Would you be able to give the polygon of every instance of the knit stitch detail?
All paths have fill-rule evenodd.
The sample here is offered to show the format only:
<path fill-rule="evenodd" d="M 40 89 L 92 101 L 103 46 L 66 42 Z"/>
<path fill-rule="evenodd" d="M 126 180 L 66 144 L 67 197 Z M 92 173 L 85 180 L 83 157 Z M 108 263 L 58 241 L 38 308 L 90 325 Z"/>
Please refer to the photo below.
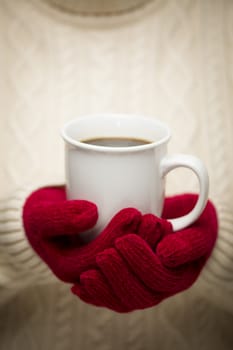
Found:
<path fill-rule="evenodd" d="M 7 258 L 7 260 L 3 261 L 3 265 L 1 269 L 0 284 L 3 283 L 5 277 L 3 273 L 5 264 L 8 279 L 10 277 L 10 281 L 8 280 L 8 287 L 15 288 L 19 288 L 32 283 L 42 284 L 55 280 L 48 268 L 35 253 L 26 238 L 25 235 L 21 217 L 23 204 L 31 189 L 29 187 L 17 191 L 13 197 L 0 200 L 0 250 Z M 10 270 L 10 275 L 9 274 L 9 268 Z"/>

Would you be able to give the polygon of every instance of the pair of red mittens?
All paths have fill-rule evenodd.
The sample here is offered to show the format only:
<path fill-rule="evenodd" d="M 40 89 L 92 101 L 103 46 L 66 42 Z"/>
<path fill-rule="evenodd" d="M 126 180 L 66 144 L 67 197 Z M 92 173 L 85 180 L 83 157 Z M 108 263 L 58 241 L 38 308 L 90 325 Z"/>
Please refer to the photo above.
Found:
<path fill-rule="evenodd" d="M 77 295 L 84 301 L 93 305 L 106 307 L 119 312 L 127 312 L 154 306 L 166 298 L 184 290 L 190 287 L 195 281 L 213 249 L 217 235 L 217 216 L 213 204 L 209 201 L 201 216 L 194 224 L 187 228 L 173 233 L 171 225 L 167 219 L 184 215 L 194 207 L 197 199 L 196 195 L 187 194 L 166 198 L 162 219 L 150 214 L 142 215 L 137 209 L 131 208 L 124 209 L 118 212 L 98 237 L 89 243 L 84 243 L 80 234 L 94 227 L 99 215 L 95 204 L 82 200 L 66 200 L 65 187 L 49 187 L 40 189 L 32 193 L 26 201 L 23 210 L 23 219 L 25 231 L 29 242 L 37 253 L 45 262 L 59 279 L 73 284 L 72 292 Z"/>

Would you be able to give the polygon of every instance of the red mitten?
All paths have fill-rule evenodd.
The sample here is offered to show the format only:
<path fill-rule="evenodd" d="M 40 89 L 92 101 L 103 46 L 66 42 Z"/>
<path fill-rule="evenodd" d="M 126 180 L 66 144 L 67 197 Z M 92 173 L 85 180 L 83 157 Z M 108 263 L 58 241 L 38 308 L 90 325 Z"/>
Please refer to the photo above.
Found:
<path fill-rule="evenodd" d="M 97 238 L 88 244 L 84 244 L 79 234 L 91 228 L 95 225 L 98 216 L 96 206 L 90 202 L 82 200 L 66 200 L 65 187 L 41 188 L 32 193 L 26 201 L 23 210 L 23 221 L 26 234 L 30 243 L 39 256 L 44 260 L 58 278 L 66 282 L 74 282 L 79 281 L 80 274 L 88 269 L 96 267 L 96 258 L 97 254 L 110 247 L 114 246 L 115 239 L 120 237 L 128 233 L 136 233 L 142 219 L 141 213 L 137 210 L 132 208 L 124 209 L 118 213 Z M 149 231 L 145 236 L 151 243 L 156 242 L 156 234 L 151 235 Z M 159 220 L 155 217 L 151 215 L 152 219 L 150 227 L 154 230 Z M 166 227 L 166 222 L 164 231 L 161 224 L 157 230 L 160 237 L 165 231 Z"/>
<path fill-rule="evenodd" d="M 72 291 L 85 301 L 98 306 L 104 306 L 119 312 L 127 312 L 138 309 L 143 309 L 157 304 L 164 299 L 188 288 L 193 284 L 199 275 L 214 246 L 217 235 L 217 219 L 215 209 L 209 201 L 199 220 L 188 228 L 174 233 L 168 228 L 165 234 L 161 236 L 158 244 L 154 246 L 141 237 L 150 230 L 151 225 L 144 219 L 144 230 L 138 230 L 137 234 L 128 234 L 115 240 L 114 248 L 109 248 L 98 254 L 96 258 L 97 268 L 83 272 L 80 277 L 80 281 L 73 286 Z M 165 201 L 164 217 L 168 218 L 181 216 L 189 212 L 197 201 L 197 196 L 191 195 L 171 197 Z M 149 235 L 153 236 L 154 233 L 152 229 Z M 168 221 L 164 219 L 162 224 Z"/>
<path fill-rule="evenodd" d="M 213 248 L 217 232 L 217 223 L 215 210 L 210 202 L 197 222 L 185 230 L 173 234 L 171 224 L 165 219 L 161 219 L 151 214 L 143 215 L 135 209 L 130 208 L 124 209 L 117 214 L 98 237 L 88 244 L 83 244 L 79 234 L 89 229 L 95 225 L 97 218 L 97 207 L 90 202 L 79 200 L 66 201 L 64 187 L 55 188 L 43 188 L 33 193 L 27 200 L 24 206 L 23 216 L 25 231 L 30 242 L 36 251 L 58 277 L 64 281 L 74 283 L 73 292 L 86 302 L 99 306 L 104 306 L 119 312 L 125 312 L 148 307 L 158 304 L 163 299 L 187 288 L 195 281 Z M 193 207 L 197 197 L 193 195 L 184 195 L 165 200 L 164 217 L 180 216 L 185 214 Z"/>

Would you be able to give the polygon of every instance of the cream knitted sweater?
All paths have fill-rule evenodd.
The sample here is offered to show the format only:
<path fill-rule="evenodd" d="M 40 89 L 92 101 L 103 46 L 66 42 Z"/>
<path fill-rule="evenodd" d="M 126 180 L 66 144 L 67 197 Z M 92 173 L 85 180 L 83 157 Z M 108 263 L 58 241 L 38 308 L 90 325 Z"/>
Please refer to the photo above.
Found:
<path fill-rule="evenodd" d="M 72 13 L 59 7 L 63 1 L 53 0 L 50 5 L 44 0 L 0 0 L 0 100 L 0 281 L 0 348 L 4 350 L 23 349 L 27 350 L 42 349 L 75 350 L 111 349 L 116 350 L 185 349 L 232 349 L 233 343 L 233 179 L 232 156 L 233 142 L 233 101 L 232 97 L 233 81 L 233 2 L 225 0 L 174 0 L 132 1 L 132 10 L 117 8 L 109 15 L 102 16 L 97 10 L 95 15 Z M 210 176 L 210 196 L 218 210 L 220 225 L 219 235 L 215 249 L 201 276 L 192 288 L 151 309 L 124 315 L 86 305 L 80 301 L 69 292 L 69 286 L 56 280 L 45 265 L 35 254 L 26 240 L 22 226 L 21 217 L 22 206 L 27 195 L 40 186 L 64 182 L 63 142 L 59 135 L 59 129 L 68 119 L 95 112 L 115 112 L 134 113 L 155 116 L 169 124 L 174 133 L 169 149 L 170 153 L 182 152 L 196 154 L 206 163 Z M 167 194 L 198 190 L 196 178 L 184 169 L 175 172 L 167 178 Z"/>

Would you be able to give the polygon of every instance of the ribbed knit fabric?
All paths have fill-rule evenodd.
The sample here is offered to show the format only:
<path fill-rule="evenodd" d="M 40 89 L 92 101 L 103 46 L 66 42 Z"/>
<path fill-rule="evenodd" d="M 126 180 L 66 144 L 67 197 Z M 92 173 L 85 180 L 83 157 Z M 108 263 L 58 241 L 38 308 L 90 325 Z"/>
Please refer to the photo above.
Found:
<path fill-rule="evenodd" d="M 25 238 L 22 222 L 21 223 L 22 208 L 26 197 L 29 195 L 31 188 L 25 188 L 16 192 L 13 197 L 6 200 L 2 199 L 0 202 L 0 259 L 1 263 L 0 276 L 0 292 L 1 290 L 0 304 L 10 297 L 13 294 L 18 292 L 16 291 L 34 283 L 39 284 L 47 283 L 50 281 L 55 279 L 44 263 L 39 258 L 34 252 L 31 246 Z M 8 290 L 4 291 L 4 286 L 6 286 Z M 34 272 L 33 276 L 31 273 L 32 269 Z M 10 289 L 10 294 L 8 294 Z"/>
<path fill-rule="evenodd" d="M 0 219 L 0 237 L 5 243 L 0 245 L 1 350 L 21 349 L 97 349 L 205 349 L 231 349 L 233 342 L 232 329 L 233 293 L 233 182 L 232 158 L 233 104 L 231 94 L 233 79 L 233 5 L 231 1 L 208 0 L 204 1 L 153 1 L 135 11 L 118 16 L 102 17 L 83 17 L 62 12 L 39 0 L 0 0 L 0 65 L 1 69 L 0 90 L 1 107 L 0 128 L 0 196 L 1 200 Z M 174 134 L 168 147 L 170 153 L 180 152 L 191 153 L 201 157 L 206 164 L 210 175 L 210 197 L 217 208 L 220 226 L 218 239 L 212 255 L 198 280 L 190 290 L 168 300 L 153 309 L 121 316 L 86 305 L 68 293 L 69 287 L 49 277 L 47 267 L 36 257 L 27 243 L 22 229 L 21 216 L 22 203 L 26 197 L 20 190 L 28 186 L 33 189 L 50 184 L 64 183 L 63 141 L 59 138 L 59 129 L 67 120 L 84 114 L 96 112 L 121 112 L 143 114 L 155 116 L 169 124 Z M 180 169 L 167 177 L 167 194 L 198 191 L 196 180 L 188 171 Z M 49 279 L 51 283 L 43 283 Z"/>

